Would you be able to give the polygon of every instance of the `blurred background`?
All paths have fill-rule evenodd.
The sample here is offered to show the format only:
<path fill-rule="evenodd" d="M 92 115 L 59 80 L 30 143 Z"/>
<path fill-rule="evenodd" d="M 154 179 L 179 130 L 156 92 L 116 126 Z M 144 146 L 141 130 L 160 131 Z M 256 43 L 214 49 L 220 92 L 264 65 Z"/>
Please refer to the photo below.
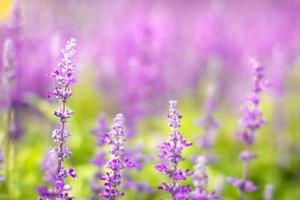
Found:
<path fill-rule="evenodd" d="M 125 116 L 129 135 L 128 146 L 139 149 L 147 158 L 145 166 L 138 171 L 131 172 L 130 176 L 134 179 L 147 183 L 148 191 L 137 192 L 138 188 L 129 188 L 123 199 L 169 199 L 166 194 L 156 188 L 165 178 L 155 171 L 154 167 L 157 162 L 157 145 L 168 138 L 167 118 L 168 100 L 176 98 L 179 102 L 179 109 L 183 116 L 181 132 L 189 141 L 195 141 L 195 145 L 184 152 L 186 160 L 182 165 L 192 169 L 193 165 L 192 156 L 207 153 L 197 145 L 197 138 L 206 134 L 205 128 L 197 123 L 210 112 L 219 125 L 214 132 L 214 146 L 210 149 L 217 157 L 217 162 L 207 167 L 210 178 L 209 189 L 216 189 L 226 200 L 237 199 L 238 191 L 223 180 L 228 176 L 241 176 L 242 165 L 237 156 L 244 147 L 234 136 L 239 127 L 238 120 L 242 115 L 240 108 L 251 89 L 252 73 L 248 60 L 254 56 L 265 68 L 267 77 L 271 86 L 263 96 L 261 107 L 267 121 L 266 125 L 258 132 L 254 150 L 259 156 L 250 166 L 250 179 L 258 184 L 258 191 L 247 195 L 247 199 L 263 199 L 264 186 L 271 183 L 274 188 L 274 199 L 283 200 L 300 199 L 300 144 L 300 122 L 300 2 L 296 0 L 253 0 L 249 1 L 231 0 L 204 1 L 188 0 L 184 1 L 176 0 L 117 0 L 106 1 L 102 0 L 36 0 L 24 1 L 0 0 L 0 55 L 5 55 L 4 43 L 7 38 L 13 39 L 15 46 L 15 55 L 14 84 L 1 84 L 0 106 L 1 110 L 0 141 L 5 141 L 6 133 L 7 90 L 17 94 L 13 100 L 14 118 L 13 125 L 15 129 L 11 137 L 9 167 L 4 161 L 1 172 L 9 171 L 10 186 L 0 183 L 0 199 L 37 199 L 35 188 L 43 182 L 43 171 L 41 164 L 46 152 L 54 146 L 51 137 L 51 130 L 57 126 L 57 121 L 51 114 L 57 106 L 56 102 L 48 99 L 47 95 L 52 83 L 47 74 L 53 70 L 59 60 L 60 50 L 71 36 L 77 39 L 76 70 L 77 83 L 73 88 L 74 93 L 68 106 L 76 113 L 67 125 L 72 134 L 69 142 L 73 153 L 66 166 L 75 166 L 79 177 L 69 182 L 73 189 L 72 194 L 78 199 L 88 199 L 92 196 L 91 182 L 98 167 L 92 165 L 91 161 L 99 148 L 91 131 L 97 126 L 99 113 L 106 113 L 109 123 L 117 112 L 122 112 Z M 1 56 L 0 69 L 1 80 L 5 78 L 5 56 Z M 208 111 L 207 107 L 213 101 L 214 109 Z"/>

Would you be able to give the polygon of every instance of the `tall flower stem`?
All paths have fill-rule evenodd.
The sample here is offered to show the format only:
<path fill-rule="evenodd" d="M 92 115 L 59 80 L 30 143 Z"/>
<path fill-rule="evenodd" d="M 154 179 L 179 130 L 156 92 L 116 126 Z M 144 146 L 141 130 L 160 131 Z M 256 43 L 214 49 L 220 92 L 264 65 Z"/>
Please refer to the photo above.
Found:
<path fill-rule="evenodd" d="M 169 140 L 164 142 L 159 146 L 160 150 L 158 155 L 162 161 L 156 166 L 156 170 L 166 175 L 171 179 L 171 183 L 167 184 L 168 183 L 162 183 L 157 189 L 164 190 L 171 194 L 173 200 L 187 199 L 191 190 L 190 185 L 181 185 L 180 181 L 188 179 L 186 177 L 193 175 L 188 169 L 184 171 L 178 168 L 179 162 L 185 160 L 182 156 L 182 151 L 187 147 L 192 145 L 192 143 L 186 141 L 178 130 L 181 126 L 181 116 L 178 110 L 177 105 L 177 101 L 171 100 L 169 103 L 168 124 L 172 132 L 169 135 Z"/>
<path fill-rule="evenodd" d="M 228 177 L 226 181 L 238 188 L 240 192 L 239 200 L 244 200 L 245 192 L 252 192 L 257 190 L 257 186 L 252 182 L 248 180 L 249 176 L 249 172 L 250 162 L 255 159 L 256 159 L 256 155 L 252 151 L 252 147 L 255 140 L 255 135 L 257 131 L 265 122 L 263 118 L 263 113 L 259 110 L 260 98 L 260 94 L 267 85 L 265 84 L 267 83 L 265 79 L 264 70 L 263 66 L 262 66 L 254 60 L 251 60 L 251 65 L 252 63 L 254 74 L 253 72 L 253 77 L 251 91 L 251 95 L 247 99 L 247 104 L 242 107 L 242 110 L 244 114 L 243 118 L 240 120 L 240 124 L 243 126 L 243 129 L 237 133 L 237 137 L 245 144 L 245 151 L 241 152 L 239 158 L 243 163 L 243 167 L 242 178 L 240 179 Z"/>
<path fill-rule="evenodd" d="M 125 168 L 131 168 L 135 166 L 135 164 L 131 162 L 127 157 L 126 159 L 124 153 L 126 142 L 125 119 L 122 113 L 118 113 L 114 119 L 114 122 L 112 126 L 111 130 L 105 137 L 106 142 L 110 145 L 110 149 L 109 153 L 112 158 L 107 162 L 106 166 L 107 172 L 99 178 L 104 181 L 105 181 L 104 185 L 104 189 L 100 192 L 99 196 L 100 196 L 109 200 L 114 200 L 118 197 L 124 195 L 124 192 L 120 191 L 119 187 L 120 187 L 123 177 L 122 173 Z"/>
<path fill-rule="evenodd" d="M 6 103 L 6 118 L 7 116 L 6 123 L 6 132 L 4 140 L 5 156 L 6 174 L 6 179 L 7 193 L 10 194 L 10 173 L 12 165 L 11 166 L 12 155 L 11 151 L 12 147 L 12 139 L 17 139 L 14 136 L 14 132 L 13 128 L 14 118 L 13 98 L 15 94 L 15 87 L 16 65 L 15 50 L 15 46 L 14 42 L 11 38 L 7 38 L 4 43 L 3 52 L 3 64 L 1 82 L 3 86 L 4 91 L 3 91 Z"/>
<path fill-rule="evenodd" d="M 61 156 L 59 155 L 58 159 L 57 172 L 57 176 L 60 172 L 62 163 L 62 159 L 60 158 Z M 61 123 L 60 126 L 61 127 L 60 132 L 61 136 L 59 137 L 61 138 L 63 137 L 62 133 L 64 133 L 65 126 L 65 122 L 63 121 L 59 122 Z M 64 141 L 60 140 L 59 145 L 59 152 L 62 152 L 63 148 L 63 142 Z M 61 111 L 62 109 L 62 113 L 65 113 L 65 101 L 63 101 L 61 107 L 62 107 Z"/>
<path fill-rule="evenodd" d="M 46 187 L 42 186 L 37 189 L 40 195 L 40 199 L 52 199 L 53 197 L 59 199 L 66 199 L 70 198 L 68 191 L 71 189 L 70 186 L 65 183 L 65 178 L 70 176 L 74 178 L 77 177 L 74 168 L 66 169 L 63 165 L 63 161 L 70 156 L 71 152 L 67 146 L 66 141 L 70 134 L 66 129 L 66 123 L 69 118 L 73 115 L 73 111 L 66 109 L 67 100 L 72 96 L 72 92 L 69 86 L 75 83 L 74 71 L 75 65 L 73 62 L 72 58 L 75 53 L 76 40 L 72 38 L 67 43 L 65 49 L 62 50 L 62 58 L 58 65 L 59 68 L 49 75 L 56 79 L 57 83 L 53 91 L 49 92 L 49 97 L 53 96 L 59 101 L 60 105 L 59 109 L 54 111 L 54 115 L 59 119 L 59 128 L 55 129 L 52 133 L 52 137 L 55 143 L 56 143 L 56 147 L 49 153 L 48 161 L 50 169 L 46 169 L 45 175 L 46 174 L 45 178 L 47 182 L 52 183 L 53 189 L 49 189 Z M 52 164 L 53 160 L 57 160 L 55 164 Z M 55 152 L 55 155 L 50 156 Z M 55 168 L 54 170 L 50 168 Z"/>

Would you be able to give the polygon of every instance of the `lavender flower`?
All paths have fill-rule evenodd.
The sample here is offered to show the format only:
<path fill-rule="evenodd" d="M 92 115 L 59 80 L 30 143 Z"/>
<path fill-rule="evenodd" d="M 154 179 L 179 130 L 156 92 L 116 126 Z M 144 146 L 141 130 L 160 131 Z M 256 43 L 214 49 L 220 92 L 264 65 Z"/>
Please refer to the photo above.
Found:
<path fill-rule="evenodd" d="M 244 127 L 243 130 L 238 132 L 237 136 L 246 146 L 246 150 L 240 153 L 240 160 L 244 163 L 243 174 L 242 179 L 240 179 L 229 177 L 227 178 L 227 182 L 237 187 L 240 191 L 240 200 L 244 200 L 244 193 L 249 192 L 256 191 L 257 187 L 254 183 L 248 180 L 249 172 L 249 165 L 250 161 L 256 158 L 256 155 L 251 151 L 251 147 L 255 139 L 255 133 L 265 122 L 263 115 L 259 108 L 260 98 L 260 94 L 267 85 L 265 78 L 264 70 L 263 66 L 258 63 L 253 59 L 250 61 L 254 69 L 253 79 L 252 84 L 252 93 L 247 99 L 249 104 L 245 105 L 242 109 L 244 113 L 244 117 L 240 120 L 240 124 Z"/>
<path fill-rule="evenodd" d="M 19 89 L 18 71 L 20 67 L 19 65 L 20 53 L 19 55 L 20 39 L 20 31 L 21 27 L 20 22 L 20 14 L 19 1 L 15 0 L 13 4 L 11 13 L 12 13 L 8 29 L 9 37 L 5 39 L 3 51 L 2 78 L 2 83 L 5 91 L 6 97 L 6 102 L 8 109 L 12 109 L 14 102 L 18 101 L 18 102 L 22 101 L 21 94 L 22 93 Z"/>
<path fill-rule="evenodd" d="M 16 70 L 15 57 L 15 53 L 13 41 L 11 38 L 7 38 L 4 43 L 3 52 L 3 60 L 2 79 L 2 83 L 4 87 L 3 89 L 7 89 L 6 93 L 7 92 L 8 94 L 11 90 L 14 82 L 15 82 Z"/>
<path fill-rule="evenodd" d="M 7 38 L 4 44 L 3 61 L 2 76 L 1 81 L 3 96 L 7 108 L 8 134 L 8 138 L 13 140 L 17 140 L 22 137 L 23 128 L 20 122 L 20 112 L 19 114 L 20 109 L 24 103 L 20 97 L 20 93 L 16 85 L 16 54 L 15 56 L 16 51 L 14 42 L 11 38 Z"/>
<path fill-rule="evenodd" d="M 3 160 L 4 160 L 3 157 L 3 153 L 1 148 L 0 150 L 0 169 L 1 171 Z M 0 174 L 0 183 L 4 181 L 5 178 L 3 174 Z"/>
<path fill-rule="evenodd" d="M 272 185 L 270 184 L 269 184 L 265 185 L 265 186 L 263 198 L 265 200 L 272 200 L 273 198 L 274 189 Z"/>
<path fill-rule="evenodd" d="M 122 174 L 121 174 L 124 168 L 130 168 L 134 167 L 134 163 L 130 162 L 128 158 L 124 158 L 124 149 L 126 141 L 125 126 L 125 120 L 123 115 L 119 113 L 114 119 L 114 123 L 113 123 L 111 131 L 107 135 L 107 140 L 111 148 L 109 152 L 112 158 L 107 162 L 106 167 L 108 170 L 102 177 L 101 175 L 101 180 L 105 180 L 104 189 L 100 194 L 101 197 L 111 200 L 115 200 L 118 196 L 122 196 L 125 194 L 118 189 L 121 184 Z"/>
<path fill-rule="evenodd" d="M 138 143 L 134 146 L 130 148 L 125 148 L 125 153 L 126 157 L 131 158 L 131 160 L 135 165 L 134 169 L 138 171 L 138 172 L 142 170 L 144 167 L 145 163 L 152 161 L 152 157 L 144 154 L 144 145 L 142 141 L 138 141 Z M 153 191 L 149 184 L 145 181 L 138 181 L 134 180 L 134 178 L 131 172 L 132 171 L 125 171 L 124 174 L 124 179 L 123 188 L 125 189 L 129 189 L 134 190 L 137 194 L 141 193 L 145 193 L 149 194 L 154 192 Z"/>
<path fill-rule="evenodd" d="M 171 130 L 169 141 L 164 142 L 160 147 L 160 151 L 159 156 L 162 161 L 160 164 L 156 165 L 156 169 L 160 172 L 167 175 L 173 181 L 170 184 L 164 183 L 158 187 L 160 190 L 164 190 L 170 193 L 173 199 L 176 200 L 187 199 L 189 194 L 191 190 L 190 186 L 186 185 L 182 185 L 177 182 L 184 180 L 193 173 L 188 170 L 183 171 L 178 168 L 178 163 L 184 160 L 181 154 L 183 150 L 187 147 L 192 145 L 192 143 L 186 141 L 178 130 L 181 126 L 180 122 L 181 116 L 178 111 L 177 105 L 177 101 L 171 100 L 169 102 L 169 106 L 168 123 Z"/>
<path fill-rule="evenodd" d="M 73 168 L 67 169 L 63 166 L 62 162 L 70 156 L 71 152 L 66 143 L 66 139 L 71 135 L 66 129 L 66 123 L 68 119 L 72 116 L 73 112 L 67 109 L 66 106 L 67 101 L 72 94 L 70 87 L 70 85 L 75 82 L 74 71 L 75 64 L 73 63 L 72 58 L 75 53 L 76 40 L 72 38 L 68 41 L 64 50 L 62 50 L 62 58 L 58 65 L 59 68 L 49 75 L 56 79 L 57 84 L 53 91 L 49 92 L 49 97 L 53 96 L 60 102 L 61 106 L 59 110 L 54 111 L 54 115 L 59 119 L 60 123 L 60 127 L 52 132 L 52 137 L 54 141 L 57 145 L 49 154 L 48 158 L 50 165 L 46 166 L 46 181 L 51 184 L 53 188 L 49 189 L 43 185 L 36 190 L 39 192 L 41 200 L 47 199 L 51 199 L 66 200 L 71 198 L 68 192 L 71 188 L 70 186 L 65 183 L 65 178 L 70 177 L 74 178 L 77 176 Z M 53 161 L 56 161 L 56 164 L 53 164 Z"/>
<path fill-rule="evenodd" d="M 94 176 L 91 182 L 91 189 L 93 193 L 90 199 L 95 200 L 99 198 L 98 195 L 100 193 L 104 190 L 103 186 L 98 184 L 98 180 L 104 175 L 103 168 L 106 162 L 106 153 L 102 151 L 106 144 L 110 145 L 111 139 L 109 132 L 110 132 L 109 127 L 105 114 L 101 113 L 98 119 L 98 126 L 92 130 L 92 133 L 96 138 L 99 149 L 95 156 L 91 162 L 91 163 L 97 167 L 97 171 Z M 134 164 L 134 170 L 140 170 L 144 167 L 144 163 L 151 160 L 150 156 L 145 156 L 143 153 L 143 143 L 138 143 L 137 145 L 131 148 L 124 148 L 124 157 L 131 157 Z M 138 192 L 151 193 L 153 192 L 148 183 L 144 182 L 138 182 L 134 180 L 130 171 L 123 171 L 122 175 L 124 182 L 123 180 L 122 188 L 126 190 L 131 189 Z M 127 136 L 127 129 L 125 134 Z"/>
<path fill-rule="evenodd" d="M 97 200 L 100 192 L 102 192 L 104 187 L 98 183 L 98 181 L 104 174 L 103 170 L 103 166 L 105 166 L 106 160 L 106 153 L 102 151 L 99 150 L 94 157 L 91 162 L 91 163 L 97 167 L 97 171 L 94 175 L 93 179 L 91 180 L 90 185 L 92 191 L 92 195 L 89 200 Z M 104 113 L 101 113 L 98 118 L 98 125 L 94 130 L 93 128 L 92 133 L 95 137 L 97 141 L 98 146 L 101 147 L 106 144 L 106 139 L 109 132 L 109 126 L 106 117 Z"/>
<path fill-rule="evenodd" d="M 193 184 L 195 188 L 195 190 L 190 193 L 190 199 L 193 200 L 219 200 L 221 199 L 217 194 L 215 191 L 209 192 L 206 191 L 206 188 L 208 184 L 209 179 L 206 171 L 206 167 L 207 161 L 206 157 L 202 156 L 199 156 L 196 161 L 196 164 L 194 168 L 194 172 L 192 176 L 193 182 Z"/>
<path fill-rule="evenodd" d="M 208 88 L 207 95 L 207 99 L 204 108 L 204 115 L 202 119 L 197 120 L 197 125 L 201 126 L 202 127 L 204 131 L 203 135 L 197 138 L 197 143 L 200 148 L 205 152 L 206 156 L 206 160 L 207 164 L 211 164 L 216 162 L 217 160 L 217 156 L 211 153 L 211 149 L 215 142 L 217 137 L 218 132 L 219 124 L 215 118 L 214 119 L 213 112 L 215 111 L 216 107 L 216 93 L 216 89 L 212 84 L 212 86 Z"/>

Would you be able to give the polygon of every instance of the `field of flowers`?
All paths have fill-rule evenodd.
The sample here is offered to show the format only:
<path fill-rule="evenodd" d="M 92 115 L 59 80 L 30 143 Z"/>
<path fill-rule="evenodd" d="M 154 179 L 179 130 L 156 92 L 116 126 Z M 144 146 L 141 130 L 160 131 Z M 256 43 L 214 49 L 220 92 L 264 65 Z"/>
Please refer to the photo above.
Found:
<path fill-rule="evenodd" d="M 204 1 L 190 0 L 109 0 L 0 0 L 0 200 L 68 200 L 72 199 L 83 200 L 117 199 L 132 200 L 293 200 L 300 199 L 300 76 L 300 2 L 296 0 L 230 0 Z"/>

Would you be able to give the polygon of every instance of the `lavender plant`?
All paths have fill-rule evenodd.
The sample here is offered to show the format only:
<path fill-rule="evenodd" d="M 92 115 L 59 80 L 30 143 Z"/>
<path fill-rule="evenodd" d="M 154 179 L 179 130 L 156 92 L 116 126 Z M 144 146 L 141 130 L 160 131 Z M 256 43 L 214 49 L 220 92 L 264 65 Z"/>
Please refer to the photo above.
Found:
<path fill-rule="evenodd" d="M 3 157 L 3 153 L 1 147 L 0 149 L 0 171 L 2 168 L 2 164 L 4 160 Z M 0 174 L 0 183 L 4 181 L 5 180 L 5 176 L 2 174 Z"/>
<path fill-rule="evenodd" d="M 16 86 L 16 59 L 16 50 L 14 40 L 7 38 L 4 44 L 3 61 L 2 77 L 1 78 L 2 88 L 5 100 L 7 111 L 7 126 L 8 132 L 7 134 L 8 140 L 19 140 L 22 135 L 23 129 L 20 123 L 19 109 L 23 104 L 20 96 L 20 92 Z"/>
<path fill-rule="evenodd" d="M 199 156 L 196 161 L 196 164 L 194 168 L 194 172 L 192 176 L 193 184 L 195 188 L 190 194 L 190 199 L 193 200 L 221 200 L 221 199 L 217 194 L 215 191 L 209 192 L 206 191 L 206 188 L 208 184 L 209 180 L 209 178 L 206 171 L 207 159 L 207 158 L 203 156 Z"/>
<path fill-rule="evenodd" d="M 186 141 L 178 130 L 181 126 L 180 120 L 182 116 L 179 113 L 177 105 L 177 101 L 173 100 L 169 101 L 169 105 L 168 124 L 171 129 L 171 132 L 169 136 L 169 141 L 164 142 L 163 144 L 159 146 L 161 152 L 157 155 L 161 158 L 161 163 L 155 166 L 158 171 L 168 176 L 172 181 L 171 183 L 163 183 L 158 187 L 160 190 L 164 190 L 172 195 L 173 200 L 180 200 L 187 199 L 191 189 L 189 185 L 183 185 L 179 183 L 179 181 L 186 180 L 188 176 L 190 176 L 193 174 L 188 170 L 182 171 L 178 166 L 179 162 L 184 160 L 181 154 L 183 150 L 187 147 L 192 145 L 192 143 Z"/>
<path fill-rule="evenodd" d="M 13 149 L 13 141 L 14 141 L 20 138 L 22 130 L 17 113 L 17 104 L 15 100 L 16 95 L 17 91 L 15 87 L 16 66 L 15 51 L 13 40 L 11 38 L 7 38 L 4 43 L 3 54 L 3 66 L 1 76 L 1 88 L 2 97 L 0 97 L 3 101 L 5 109 L 6 121 L 5 120 L 6 126 L 6 133 L 4 137 L 3 143 L 5 160 L 5 165 L 6 169 L 5 174 L 6 180 L 5 182 L 7 190 L 8 196 L 10 195 L 10 189 L 11 191 L 10 182 L 10 174 L 13 164 L 11 163 L 13 155 L 12 151 Z"/>
<path fill-rule="evenodd" d="M 94 200 L 98 199 L 98 194 L 104 190 L 103 186 L 98 184 L 98 180 L 104 175 L 103 168 L 105 165 L 107 153 L 103 152 L 104 148 L 103 147 L 107 144 L 109 145 L 110 140 L 108 140 L 109 136 L 109 126 L 105 114 L 101 113 L 98 118 L 98 126 L 94 129 L 93 129 L 92 133 L 96 138 L 99 149 L 91 163 L 97 167 L 97 172 L 95 173 L 90 185 L 93 193 L 89 199 Z M 134 164 L 134 170 L 140 171 L 144 166 L 144 162 L 151 160 L 150 156 L 145 156 L 143 153 L 143 146 L 140 142 L 137 145 L 131 148 L 124 148 L 124 157 L 131 157 Z M 148 183 L 135 181 L 130 172 L 127 170 L 122 173 L 123 177 L 123 181 L 122 188 L 126 190 L 131 189 L 137 192 L 149 193 L 153 192 Z M 127 128 L 125 134 L 127 136 Z"/>
<path fill-rule="evenodd" d="M 207 93 L 207 98 L 206 102 L 204 106 L 204 115 L 202 119 L 198 119 L 196 122 L 198 126 L 202 127 L 204 131 L 204 134 L 197 138 L 197 143 L 199 147 L 203 150 L 206 156 L 206 163 L 209 164 L 215 163 L 217 160 L 217 156 L 212 153 L 211 154 L 211 149 L 215 142 L 218 134 L 219 124 L 215 118 L 214 118 L 213 114 L 216 108 L 217 103 L 216 102 L 216 87 L 212 86 L 208 88 Z"/>
<path fill-rule="evenodd" d="M 104 189 L 101 191 L 100 196 L 107 199 L 111 200 L 115 200 L 119 196 L 123 196 L 124 192 L 120 191 L 119 187 L 120 187 L 122 180 L 122 171 L 126 168 L 130 168 L 134 167 L 134 163 L 128 160 L 130 159 L 124 157 L 124 150 L 126 142 L 125 119 L 123 115 L 119 113 L 116 116 L 113 121 L 114 121 L 112 128 L 110 132 L 106 134 L 105 141 L 109 144 L 111 148 L 109 152 L 111 158 L 106 164 L 107 172 L 99 178 L 104 181 L 105 181 L 104 185 Z"/>
<path fill-rule="evenodd" d="M 97 200 L 99 195 L 103 190 L 104 187 L 98 183 L 99 179 L 104 175 L 103 168 L 105 166 L 106 160 L 106 153 L 102 151 L 104 149 L 100 149 L 96 154 L 92 160 L 91 163 L 97 167 L 97 171 L 94 175 L 93 179 L 91 180 L 90 185 L 92 193 L 92 195 L 89 200 Z M 106 137 L 109 132 L 109 126 L 106 117 L 104 113 L 101 113 L 98 118 L 98 124 L 96 128 L 92 130 L 92 133 L 95 137 L 97 141 L 97 145 L 100 147 L 104 146 L 106 142 Z"/>
<path fill-rule="evenodd" d="M 133 147 L 129 147 L 125 149 L 125 153 L 126 157 L 130 157 L 135 166 L 134 169 L 137 173 L 140 173 L 143 168 L 144 168 L 145 164 L 151 161 L 152 157 L 149 155 L 145 155 L 144 151 L 145 151 L 144 145 L 142 141 L 138 141 Z M 137 194 L 144 193 L 150 194 L 153 193 L 153 189 L 150 186 L 148 182 L 144 181 L 136 181 L 133 175 L 132 170 L 127 170 L 123 172 L 124 178 L 123 188 L 126 189 L 130 189 L 136 192 Z"/>
<path fill-rule="evenodd" d="M 46 159 L 46 163 L 51 163 L 44 170 L 46 174 L 45 180 L 52 185 L 53 188 L 48 188 L 45 186 L 38 187 L 37 191 L 38 191 L 41 200 L 48 199 L 52 199 L 63 200 L 72 199 L 68 193 L 71 187 L 64 182 L 67 177 L 77 177 L 74 168 L 66 169 L 63 165 L 63 161 L 69 157 L 71 153 L 69 148 L 66 143 L 66 140 L 70 135 L 69 131 L 66 130 L 66 124 L 68 120 L 74 113 L 66 107 L 68 99 L 72 96 L 72 92 L 70 86 L 75 83 L 75 79 L 74 72 L 75 65 L 72 59 L 75 53 L 76 41 L 73 37 L 66 44 L 65 49 L 61 50 L 62 57 L 58 65 L 58 68 L 52 73 L 49 75 L 56 80 L 56 85 L 54 89 L 47 95 L 50 97 L 55 97 L 60 103 L 60 108 L 54 111 L 54 115 L 59 119 L 60 125 L 58 129 L 56 129 L 52 132 L 52 136 L 53 140 L 57 145 L 54 149 L 52 149 Z"/>
<path fill-rule="evenodd" d="M 270 184 L 266 184 L 264 189 L 263 200 L 272 200 L 273 198 L 274 189 L 272 185 Z"/>
<path fill-rule="evenodd" d="M 257 156 L 252 152 L 251 148 L 255 140 L 255 135 L 257 131 L 265 122 L 263 118 L 263 114 L 259 108 L 260 100 L 260 94 L 267 85 L 266 79 L 265 78 L 264 67 L 257 62 L 257 61 L 253 59 L 249 61 L 252 65 L 254 70 L 252 85 L 252 90 L 251 88 L 252 93 L 247 99 L 248 104 L 244 105 L 242 109 L 244 116 L 240 121 L 240 123 L 243 127 L 243 129 L 237 133 L 237 137 L 246 145 L 246 150 L 240 153 L 239 157 L 243 164 L 244 165 L 242 178 L 240 179 L 229 177 L 227 178 L 227 182 L 239 189 L 240 193 L 240 200 L 244 199 L 245 192 L 249 192 L 256 191 L 257 187 L 254 183 L 248 180 L 249 176 L 249 167 L 250 161 L 254 160 Z"/>

